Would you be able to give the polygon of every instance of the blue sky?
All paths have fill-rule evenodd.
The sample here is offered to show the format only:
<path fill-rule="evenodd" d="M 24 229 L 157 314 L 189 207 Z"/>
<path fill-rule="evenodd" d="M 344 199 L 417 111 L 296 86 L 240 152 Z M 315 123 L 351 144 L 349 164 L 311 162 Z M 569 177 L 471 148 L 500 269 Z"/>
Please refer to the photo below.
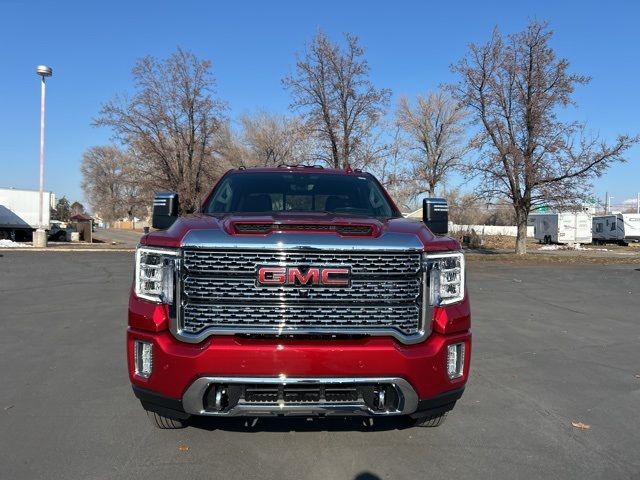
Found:
<path fill-rule="evenodd" d="M 579 88 L 575 96 L 579 107 L 566 113 L 570 117 L 588 122 L 590 129 L 611 140 L 618 133 L 640 133 L 640 2 L 542 1 L 529 2 L 505 1 L 434 2 L 418 1 L 341 1 L 289 2 L 125 1 L 115 0 L 95 2 L 0 0 L 0 187 L 38 188 L 39 108 L 40 85 L 34 69 L 39 63 L 52 66 L 55 73 L 47 88 L 46 188 L 74 200 L 83 198 L 79 168 L 82 152 L 91 145 L 109 143 L 110 131 L 90 126 L 100 106 L 117 92 L 132 91 L 131 68 L 137 58 L 149 54 L 164 59 L 179 45 L 212 62 L 220 97 L 229 103 L 231 117 L 261 109 L 286 113 L 290 96 L 281 88 L 280 79 L 294 68 L 295 56 L 319 28 L 335 39 L 347 31 L 359 36 L 372 68 L 372 79 L 377 86 L 392 88 L 394 105 L 400 95 L 412 97 L 453 79 L 448 67 L 465 53 L 468 42 L 485 42 L 496 24 L 505 34 L 523 29 L 530 19 L 547 19 L 556 34 L 552 43 L 559 55 L 569 58 L 572 71 L 593 76 L 591 84 Z M 629 152 L 629 162 L 615 167 L 595 184 L 598 198 L 607 191 L 614 196 L 613 204 L 635 197 L 640 188 L 640 146 Z"/>

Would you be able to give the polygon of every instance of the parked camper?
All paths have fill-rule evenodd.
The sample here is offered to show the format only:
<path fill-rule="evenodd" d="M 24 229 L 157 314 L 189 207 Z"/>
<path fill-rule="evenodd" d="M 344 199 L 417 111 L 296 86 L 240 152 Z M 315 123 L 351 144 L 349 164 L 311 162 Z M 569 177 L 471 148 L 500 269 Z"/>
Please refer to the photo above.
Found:
<path fill-rule="evenodd" d="M 593 217 L 593 237 L 594 243 L 604 244 L 605 243 L 618 243 L 622 245 L 626 245 L 632 241 L 640 241 L 640 214 L 626 213 L 619 213 L 615 214 L 603 215 Z"/>
<path fill-rule="evenodd" d="M 29 240 L 34 230 L 38 228 L 39 218 L 39 209 L 38 205 L 40 196 L 39 191 L 35 190 L 27 190 L 4 188 L 0 188 L 0 239 L 7 238 L 14 240 Z M 50 209 L 55 206 L 55 201 L 54 194 L 50 192 L 44 192 L 43 199 L 43 226 L 47 231 L 50 227 Z"/>
<path fill-rule="evenodd" d="M 534 227 L 534 237 L 543 243 L 557 243 L 561 244 L 584 243 L 591 243 L 592 239 L 591 230 L 591 215 L 586 212 L 563 212 L 559 213 L 530 214 L 528 224 Z"/>

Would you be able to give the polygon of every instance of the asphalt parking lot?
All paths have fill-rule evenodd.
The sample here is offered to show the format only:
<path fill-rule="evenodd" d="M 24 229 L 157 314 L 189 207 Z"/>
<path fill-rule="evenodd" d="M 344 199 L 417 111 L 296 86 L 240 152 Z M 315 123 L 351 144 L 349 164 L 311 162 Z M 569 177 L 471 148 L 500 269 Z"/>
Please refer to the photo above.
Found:
<path fill-rule="evenodd" d="M 474 346 L 471 377 L 465 394 L 442 428 L 397 429 L 393 423 L 379 422 L 372 426 L 355 419 L 260 419 L 254 426 L 238 420 L 200 422 L 180 432 L 153 429 L 130 389 L 126 370 L 124 345 L 128 288 L 132 277 L 133 253 L 103 252 L 1 252 L 0 257 L 0 410 L 0 479 L 224 478 L 397 479 L 474 478 L 640 478 L 640 265 L 506 265 L 495 262 L 469 264 L 468 279 L 472 298 Z M 586 431 L 571 426 L 577 421 L 591 426 Z"/>

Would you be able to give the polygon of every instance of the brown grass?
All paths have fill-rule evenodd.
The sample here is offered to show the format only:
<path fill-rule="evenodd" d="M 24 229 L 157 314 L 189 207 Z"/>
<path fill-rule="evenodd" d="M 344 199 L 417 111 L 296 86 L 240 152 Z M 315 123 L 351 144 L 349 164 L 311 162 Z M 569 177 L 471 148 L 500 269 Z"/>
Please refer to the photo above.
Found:
<path fill-rule="evenodd" d="M 486 262 L 510 264 L 526 264 L 530 265 L 541 264 L 600 264 L 604 265 L 609 264 L 640 264 L 640 255 L 627 255 L 623 256 L 601 255 L 587 254 L 590 252 L 563 252 L 563 254 L 549 253 L 529 253 L 525 255 L 517 255 L 514 253 L 482 253 L 466 250 L 466 257 L 468 263 L 479 263 Z"/>

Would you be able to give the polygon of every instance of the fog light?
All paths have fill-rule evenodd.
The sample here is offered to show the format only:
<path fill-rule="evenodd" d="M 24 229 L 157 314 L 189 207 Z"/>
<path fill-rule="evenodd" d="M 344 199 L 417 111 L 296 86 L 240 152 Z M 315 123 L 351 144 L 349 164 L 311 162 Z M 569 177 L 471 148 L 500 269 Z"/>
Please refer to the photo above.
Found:
<path fill-rule="evenodd" d="M 152 351 L 152 344 L 147 342 L 139 341 L 135 341 L 134 355 L 135 357 L 135 374 L 144 378 L 148 378 L 152 372 L 152 362 L 153 358 Z"/>
<path fill-rule="evenodd" d="M 450 379 L 455 379 L 460 377 L 463 375 L 464 357 L 464 343 L 460 343 L 456 344 L 448 345 L 447 358 L 447 374 Z"/>

